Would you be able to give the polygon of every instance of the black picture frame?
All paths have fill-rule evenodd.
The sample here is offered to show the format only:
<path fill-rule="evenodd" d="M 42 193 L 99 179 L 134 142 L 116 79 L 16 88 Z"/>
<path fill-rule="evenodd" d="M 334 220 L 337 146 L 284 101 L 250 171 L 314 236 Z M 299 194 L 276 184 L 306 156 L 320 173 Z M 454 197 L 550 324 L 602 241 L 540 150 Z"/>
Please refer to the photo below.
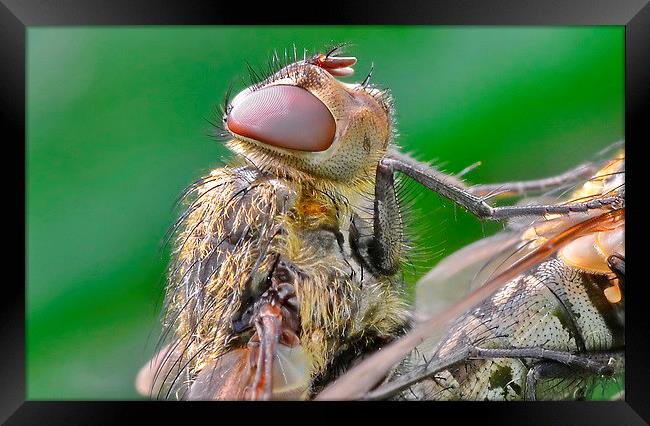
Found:
<path fill-rule="evenodd" d="M 626 243 L 633 245 L 625 256 L 633 275 L 641 274 L 642 239 L 641 235 L 643 208 L 638 194 L 644 165 L 643 144 L 648 142 L 648 101 L 650 93 L 650 6 L 646 0 L 555 0 L 452 0 L 432 2 L 419 2 L 408 0 L 354 3 L 313 2 L 313 11 L 308 11 L 307 4 L 269 3 L 262 7 L 243 2 L 90 0 L 0 0 L 0 114 L 4 136 L 3 153 L 5 203 L 4 237 L 11 236 L 16 242 L 2 244 L 19 257 L 17 246 L 25 249 L 27 229 L 24 220 L 27 207 L 25 192 L 26 170 L 11 170 L 14 164 L 25 166 L 25 111 L 26 29 L 33 26 L 277 24 L 404 24 L 427 25 L 625 25 L 625 126 L 627 173 L 631 173 L 631 208 L 627 210 L 626 220 L 633 229 Z M 352 403 L 266 404 L 264 409 L 243 407 L 247 403 L 188 403 L 174 404 L 159 402 L 26 401 L 25 372 L 25 300 L 26 266 L 22 270 L 6 259 L 0 301 L 0 420 L 9 424 L 34 424 L 121 423 L 143 415 L 146 420 L 170 422 L 172 412 L 189 408 L 192 418 L 198 414 L 223 422 L 226 413 L 238 416 L 240 421 L 267 420 L 276 412 L 286 421 L 297 415 L 317 419 L 378 415 L 395 410 L 407 410 L 407 421 L 416 421 L 418 414 L 431 421 L 459 419 L 502 424 L 647 424 L 650 418 L 650 351 L 650 316 L 645 314 L 646 293 L 642 279 L 633 279 L 626 292 L 626 402 L 556 403 L 517 403 L 513 404 L 471 403 L 374 404 L 358 407 Z M 14 279 L 7 271 L 18 271 Z"/>

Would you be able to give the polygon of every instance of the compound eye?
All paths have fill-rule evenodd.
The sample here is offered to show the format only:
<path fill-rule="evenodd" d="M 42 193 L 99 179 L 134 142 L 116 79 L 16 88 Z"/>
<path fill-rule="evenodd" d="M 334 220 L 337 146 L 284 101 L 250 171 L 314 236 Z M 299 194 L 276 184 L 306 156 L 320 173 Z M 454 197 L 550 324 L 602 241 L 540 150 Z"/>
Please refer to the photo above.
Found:
<path fill-rule="evenodd" d="M 299 87 L 287 85 L 278 85 L 264 88 L 245 95 L 235 103 L 227 118 L 227 127 L 232 133 L 280 148 L 312 152 L 323 151 L 330 147 L 334 139 L 336 128 L 335 121 L 330 111 L 320 100 L 306 90 Z"/>

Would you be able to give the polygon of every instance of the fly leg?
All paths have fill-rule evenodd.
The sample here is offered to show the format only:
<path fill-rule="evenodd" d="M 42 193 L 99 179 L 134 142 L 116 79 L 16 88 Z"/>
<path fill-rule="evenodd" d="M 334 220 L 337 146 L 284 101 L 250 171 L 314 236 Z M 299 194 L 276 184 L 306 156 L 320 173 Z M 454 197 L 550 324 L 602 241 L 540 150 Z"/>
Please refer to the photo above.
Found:
<path fill-rule="evenodd" d="M 597 167 L 591 163 L 584 163 L 566 172 L 556 176 L 535 180 L 507 182 L 475 185 L 468 188 L 468 192 L 478 197 L 486 197 L 495 194 L 504 197 L 511 197 L 525 195 L 532 193 L 538 193 L 560 187 L 571 182 L 584 178 L 589 178 L 597 171 Z"/>
<path fill-rule="evenodd" d="M 250 400 L 270 400 L 273 395 L 273 365 L 279 343 L 293 348 L 299 344 L 299 339 L 296 333 L 299 326 L 298 302 L 294 287 L 295 275 L 281 259 L 276 265 L 272 274 L 270 287 L 261 296 L 254 309 L 254 324 L 256 332 L 249 342 L 250 356 L 249 365 L 254 369 L 255 373 L 252 383 L 245 391 L 246 398 Z"/>
<path fill-rule="evenodd" d="M 526 377 L 526 381 L 525 400 L 532 401 L 538 400 L 537 399 L 536 391 L 538 382 L 541 381 L 554 378 L 566 378 L 575 376 L 575 372 L 571 370 L 571 368 L 563 364 L 561 364 L 554 362 L 542 361 L 533 365 L 529 370 Z"/>
<path fill-rule="evenodd" d="M 552 350 L 536 347 L 528 348 L 489 349 L 475 347 L 469 351 L 471 357 L 479 359 L 502 358 L 533 358 L 550 361 L 558 362 L 574 368 L 578 368 L 599 375 L 605 375 L 612 374 L 622 367 L 624 361 L 623 352 L 619 351 L 591 353 L 586 353 L 577 355 L 569 352 Z"/>
<path fill-rule="evenodd" d="M 624 291 L 625 281 L 625 257 L 619 254 L 615 254 L 610 256 L 609 256 L 607 260 L 609 268 L 612 270 L 617 277 L 622 291 Z"/>
<path fill-rule="evenodd" d="M 579 202 L 570 204 L 546 205 L 506 206 L 493 207 L 486 203 L 485 199 L 475 195 L 454 177 L 436 170 L 427 164 L 421 163 L 402 153 L 392 152 L 379 163 L 393 171 L 400 171 L 429 189 L 449 199 L 465 208 L 480 219 L 498 220 L 524 216 L 542 216 L 548 214 L 567 214 L 573 212 L 586 212 L 590 210 L 599 209 L 607 206 L 624 207 L 624 191 L 612 196 L 604 197 L 584 202 Z"/>
<path fill-rule="evenodd" d="M 399 260 L 403 238 L 402 229 L 402 220 L 395 192 L 393 170 L 381 164 L 377 166 L 373 212 L 373 228 L 372 235 L 360 235 L 359 231 L 361 227 L 357 216 L 353 221 L 351 229 L 351 241 L 354 249 L 371 269 L 384 275 L 392 275 L 396 273 L 399 267 Z"/>
<path fill-rule="evenodd" d="M 525 397 L 529 400 L 536 400 L 536 384 L 541 380 L 556 378 L 564 378 L 578 375 L 591 376 L 611 376 L 624 368 L 624 351 L 618 351 L 595 353 L 587 353 L 578 355 L 563 351 L 548 350 L 541 348 L 484 349 L 476 347 L 469 351 L 471 357 L 479 359 L 508 358 L 532 358 L 540 360 L 529 371 L 526 378 L 526 388 Z"/>
<path fill-rule="evenodd" d="M 540 381 L 552 379 L 559 379 L 581 377 L 586 377 L 592 375 L 604 376 L 607 377 L 613 375 L 617 369 L 616 364 L 622 363 L 622 353 L 620 359 L 610 358 L 606 364 L 603 360 L 601 366 L 593 369 L 585 369 L 572 367 L 567 365 L 552 361 L 540 361 L 533 365 L 529 370 L 526 377 L 526 382 L 525 399 L 529 401 L 533 401 L 537 400 L 537 386 Z"/>
<path fill-rule="evenodd" d="M 398 394 L 411 386 L 436 374 L 450 367 L 463 362 L 468 359 L 470 352 L 470 348 L 464 347 L 463 348 L 452 351 L 443 358 L 433 358 L 418 368 L 403 375 L 397 380 L 381 385 L 377 388 L 367 393 L 361 398 L 365 400 L 384 400 Z"/>
<path fill-rule="evenodd" d="M 499 219 L 510 216 L 502 209 L 522 209 L 522 207 L 501 207 L 493 208 L 486 204 L 477 194 L 489 193 L 494 188 L 491 184 L 468 188 L 458 179 L 422 164 L 402 154 L 394 153 L 392 157 L 388 157 L 377 165 L 373 212 L 373 230 L 370 236 L 360 236 L 358 231 L 360 227 L 358 220 L 352 224 L 356 232 L 352 234 L 356 250 L 371 269 L 385 275 L 392 275 L 398 270 L 401 247 L 403 236 L 402 220 L 394 188 L 394 170 L 400 170 L 429 188 L 464 206 L 481 218 Z M 575 169 L 556 177 L 535 181 L 505 183 L 501 189 L 516 193 L 549 188 L 554 185 L 560 185 L 579 177 L 591 175 L 595 169 L 592 165 L 583 165 Z M 408 168 L 408 160 L 416 167 Z M 418 172 L 411 174 L 405 170 L 414 170 Z M 531 206 L 525 206 L 526 213 Z M 547 209 L 542 214 L 552 212 Z M 554 208 L 563 206 L 547 206 Z M 513 211 L 514 215 L 518 215 L 517 211 Z"/>
<path fill-rule="evenodd" d="M 279 307 L 267 304 L 262 307 L 256 321 L 257 336 L 259 343 L 256 338 L 249 346 L 251 350 L 251 358 L 250 363 L 254 366 L 256 371 L 253 383 L 246 392 L 247 399 L 254 400 L 270 400 L 272 395 L 272 375 L 273 361 L 280 335 L 280 328 L 282 319 Z"/>

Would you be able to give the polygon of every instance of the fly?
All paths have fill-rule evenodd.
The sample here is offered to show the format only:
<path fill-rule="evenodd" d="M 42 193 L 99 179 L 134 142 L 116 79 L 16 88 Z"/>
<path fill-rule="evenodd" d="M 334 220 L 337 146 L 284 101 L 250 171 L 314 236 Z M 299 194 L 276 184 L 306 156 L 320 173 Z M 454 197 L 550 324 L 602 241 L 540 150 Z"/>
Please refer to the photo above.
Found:
<path fill-rule="evenodd" d="M 625 252 L 624 243 L 624 205 L 620 204 L 606 209 L 573 216 L 547 216 L 519 229 L 510 229 L 475 243 L 444 259 L 418 282 L 415 307 L 416 325 L 413 334 L 424 341 L 410 351 L 407 337 L 394 345 L 395 353 L 407 354 L 383 385 L 373 389 L 348 389 L 342 382 L 325 391 L 320 397 L 379 399 L 389 398 L 450 400 L 586 399 L 602 384 L 602 378 L 610 378 L 616 386 L 624 371 Z M 617 193 L 624 198 L 624 154 L 622 150 L 565 200 L 566 205 Z M 469 288 L 473 292 L 446 312 L 440 299 L 453 290 Z M 349 379 L 354 380 L 362 369 L 349 372 Z M 370 359 L 367 367 L 377 366 L 379 361 Z M 449 311 L 459 312 L 455 318 Z"/>
<path fill-rule="evenodd" d="M 396 171 L 455 202 L 481 218 L 497 220 L 520 216 L 597 210 L 621 200 L 616 195 L 568 205 L 546 205 L 493 207 L 456 177 L 441 172 L 402 153 L 394 146 L 394 111 L 390 93 L 369 83 L 369 77 L 359 84 L 346 84 L 336 78 L 352 74 L 356 58 L 340 56 L 338 47 L 325 54 L 298 57 L 294 50 L 293 63 L 273 58 L 269 76 L 243 90 L 224 106 L 223 125 L 234 160 L 193 184 L 187 192 L 192 201 L 179 220 L 166 292 L 163 340 L 169 343 L 140 371 L 136 385 L 141 393 L 159 398 L 186 399 L 309 399 L 364 357 L 406 333 L 411 316 L 399 270 L 405 253 L 402 217 L 394 184 Z M 554 179 L 574 179 L 586 173 L 581 168 Z M 527 182 L 510 188 L 514 191 L 536 186 L 540 182 Z"/>

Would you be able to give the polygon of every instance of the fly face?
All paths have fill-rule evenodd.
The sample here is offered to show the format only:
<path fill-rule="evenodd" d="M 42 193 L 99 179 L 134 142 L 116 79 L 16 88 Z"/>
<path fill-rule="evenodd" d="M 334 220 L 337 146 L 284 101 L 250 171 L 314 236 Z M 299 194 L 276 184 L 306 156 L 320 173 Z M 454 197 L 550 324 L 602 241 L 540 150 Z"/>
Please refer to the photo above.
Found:
<path fill-rule="evenodd" d="M 351 74 L 356 58 L 319 55 L 289 64 L 262 81 L 242 91 L 227 105 L 223 121 L 226 129 L 234 137 L 228 144 L 229 148 L 267 170 L 282 175 L 298 170 L 323 178 L 339 181 L 348 181 L 362 178 L 369 174 L 373 175 L 378 161 L 383 157 L 392 136 L 392 120 L 391 99 L 387 92 L 369 86 L 366 82 L 359 84 L 345 84 L 335 77 Z"/>
<path fill-rule="evenodd" d="M 624 274 L 624 205 L 619 205 L 596 212 L 574 216 L 550 216 L 519 229 L 511 229 L 477 242 L 444 259 L 417 284 L 416 317 L 419 324 L 412 333 L 401 340 L 402 355 L 410 342 L 422 341 L 403 360 L 400 368 L 388 383 L 364 395 L 369 398 L 496 400 L 537 399 L 584 399 L 588 397 L 602 397 L 597 391 L 603 386 L 602 377 L 615 377 L 613 386 L 619 388 L 624 366 Z M 568 204 L 601 197 L 606 193 L 624 193 L 624 153 L 620 152 L 566 200 Z M 450 304 L 452 287 L 473 290 L 446 312 L 441 306 L 446 293 Z M 374 363 L 384 362 L 379 356 Z M 392 346 L 399 348 L 399 341 Z"/>

